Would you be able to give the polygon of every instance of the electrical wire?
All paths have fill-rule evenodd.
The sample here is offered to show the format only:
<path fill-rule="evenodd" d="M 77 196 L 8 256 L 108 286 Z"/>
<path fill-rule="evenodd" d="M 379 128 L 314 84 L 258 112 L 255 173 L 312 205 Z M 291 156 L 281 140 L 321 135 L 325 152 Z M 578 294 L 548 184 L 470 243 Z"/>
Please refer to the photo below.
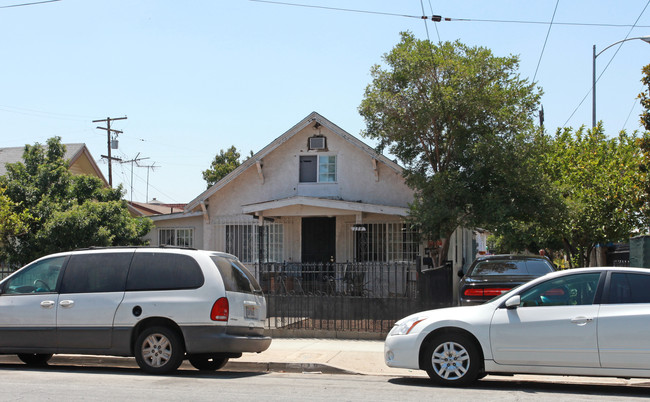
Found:
<path fill-rule="evenodd" d="M 597 84 L 599 80 L 602 76 L 618 53 L 624 42 L 629 36 L 634 28 L 639 26 L 636 25 L 650 4 L 650 0 L 648 1 L 630 29 L 623 40 L 621 41 L 616 50 L 605 67 L 599 75 L 595 78 L 595 84 Z M 566 121 L 562 127 L 564 128 L 584 102 L 589 95 L 593 90 L 592 86 L 590 88 Z"/>
<path fill-rule="evenodd" d="M 48 3 L 57 2 L 62 0 L 45 0 L 43 1 L 34 2 L 28 3 L 16 4 L 14 5 L 0 6 L 0 8 L 12 8 L 25 6 L 38 5 Z"/>
<path fill-rule="evenodd" d="M 635 98 L 625 121 L 620 131 L 624 131 L 627 124 L 634 109 L 637 103 L 637 98 Z"/>
<path fill-rule="evenodd" d="M 557 0 L 553 14 L 551 21 L 549 25 L 545 40 L 537 65 L 534 76 L 532 81 L 534 84 L 541 62 L 545 49 L 550 33 L 554 20 L 559 3 L 559 0 Z"/>
<path fill-rule="evenodd" d="M 423 20 L 425 27 L 427 38 L 428 41 L 430 42 L 429 30 L 428 29 L 427 20 Z M 425 12 L 424 7 L 423 0 L 420 0 L 420 3 L 423 15 Z"/>
<path fill-rule="evenodd" d="M 436 30 L 436 32 L 438 39 L 439 44 L 442 42 L 441 39 L 438 29 L 437 22 L 436 24 L 434 20 L 434 26 Z M 431 13 L 432 15 L 433 13 L 433 9 L 431 4 L 431 0 L 428 0 Z"/>
<path fill-rule="evenodd" d="M 442 17 L 440 15 L 422 16 L 364 10 L 341 8 L 293 3 L 268 0 L 248 0 L 254 2 L 299 7 L 321 9 L 336 11 L 370 14 L 419 19 L 430 19 L 436 22 L 444 21 L 451 22 L 475 22 L 498 23 L 533 24 L 542 25 L 548 25 L 552 23 L 544 21 L 507 20 L 489 19 L 458 18 Z M 650 26 L 646 26 L 623 24 L 583 23 L 575 22 L 553 22 L 554 25 L 575 26 L 610 27 L 650 28 Z"/>

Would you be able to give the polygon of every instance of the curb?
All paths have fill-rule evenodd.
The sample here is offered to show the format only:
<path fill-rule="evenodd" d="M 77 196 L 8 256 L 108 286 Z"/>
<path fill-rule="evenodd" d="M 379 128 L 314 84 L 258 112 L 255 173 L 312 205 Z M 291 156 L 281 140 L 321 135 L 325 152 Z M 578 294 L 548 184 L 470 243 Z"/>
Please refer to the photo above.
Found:
<path fill-rule="evenodd" d="M 233 359 L 226 364 L 223 368 L 217 371 L 229 371 L 262 373 L 273 372 L 297 373 L 312 374 L 332 374 L 361 375 L 361 373 L 339 368 L 325 364 L 317 363 L 298 363 L 276 362 L 243 362 Z M 54 355 L 48 364 L 52 366 L 102 367 L 103 368 L 139 368 L 133 357 L 127 357 L 80 355 Z M 25 365 L 15 355 L 0 355 L 0 364 L 8 364 Z M 188 361 L 184 361 L 179 369 L 195 370 Z"/>

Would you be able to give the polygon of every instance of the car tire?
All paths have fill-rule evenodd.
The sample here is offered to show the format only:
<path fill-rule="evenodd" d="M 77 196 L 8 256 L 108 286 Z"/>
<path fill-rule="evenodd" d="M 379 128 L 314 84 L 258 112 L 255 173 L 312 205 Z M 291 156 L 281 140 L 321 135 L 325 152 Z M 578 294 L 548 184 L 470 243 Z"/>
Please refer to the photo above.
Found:
<path fill-rule="evenodd" d="M 48 361 L 52 358 L 53 354 L 17 354 L 18 358 L 26 364 L 30 366 L 42 366 L 46 365 Z"/>
<path fill-rule="evenodd" d="M 432 381 L 438 384 L 448 386 L 464 386 L 472 383 L 477 380 L 483 364 L 480 358 L 480 354 L 476 342 L 469 336 L 465 334 L 456 332 L 451 332 L 438 335 L 431 339 L 427 344 L 425 350 L 424 368 Z"/>
<path fill-rule="evenodd" d="M 217 357 L 206 355 L 191 355 L 187 358 L 192 366 L 201 371 L 215 371 L 220 369 L 226 365 L 230 358 L 224 357 Z"/>
<path fill-rule="evenodd" d="M 176 370 L 182 362 L 184 357 L 184 347 L 177 332 L 167 327 L 152 327 L 144 329 L 137 338 L 134 348 L 135 359 L 140 368 L 144 371 L 151 374 L 167 374 Z"/>

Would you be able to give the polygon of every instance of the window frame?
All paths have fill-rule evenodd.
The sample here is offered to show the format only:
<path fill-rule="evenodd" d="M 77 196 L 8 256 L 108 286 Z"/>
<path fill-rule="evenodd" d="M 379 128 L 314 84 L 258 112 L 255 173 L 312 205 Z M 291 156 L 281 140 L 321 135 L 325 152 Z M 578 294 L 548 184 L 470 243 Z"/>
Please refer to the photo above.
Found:
<path fill-rule="evenodd" d="M 69 260 L 69 256 L 58 256 L 36 261 L 22 268 L 14 274 L 7 280 L 3 284 L 0 293 L 1 296 L 11 296 L 32 295 L 37 294 L 58 293 L 60 288 L 63 275 L 66 266 Z M 58 270 L 56 282 L 53 289 L 51 287 L 49 292 L 37 291 L 36 287 L 30 292 L 9 292 L 9 287 L 16 279 L 21 278 L 26 275 L 33 274 L 31 271 L 43 265 L 43 264 L 55 262 L 57 260 L 61 260 L 61 264 Z"/>
<path fill-rule="evenodd" d="M 602 291 L 603 279 L 603 272 L 583 272 L 574 274 L 561 276 L 549 279 L 527 288 L 519 293 L 520 301 L 519 308 L 535 307 L 553 307 L 564 306 L 564 307 L 599 304 L 600 296 Z M 597 275 L 593 292 L 593 297 L 590 303 L 579 303 L 575 304 L 567 303 L 554 303 L 550 302 L 546 304 L 524 304 L 530 301 L 527 297 L 537 293 L 540 299 L 546 293 L 562 286 L 574 285 L 573 281 L 579 277 L 595 276 Z M 572 288 L 568 288 L 569 292 L 567 299 L 574 297 L 571 293 Z M 539 292 L 540 287 L 544 292 Z M 587 283 L 586 279 L 583 284 Z"/>
<path fill-rule="evenodd" d="M 642 272 L 624 271 L 610 271 L 605 284 L 606 294 L 604 295 L 604 299 L 603 304 L 612 305 L 621 305 L 621 306 L 633 304 L 647 304 L 650 302 L 622 302 L 613 300 L 612 288 L 614 284 L 614 275 L 625 275 L 627 280 L 627 275 L 639 275 L 647 277 L 650 277 L 650 275 Z"/>
<path fill-rule="evenodd" d="M 259 263 L 259 225 L 255 222 L 249 223 L 226 223 L 222 225 L 224 237 L 224 251 L 237 257 L 240 262 L 245 263 Z M 284 223 L 264 223 L 264 262 L 284 262 Z"/>
<path fill-rule="evenodd" d="M 194 248 L 195 230 L 193 227 L 159 227 L 158 230 L 158 245 L 161 246 L 165 245 L 167 246 L 192 248 Z M 173 245 L 167 242 L 163 242 L 161 237 L 166 233 L 173 232 L 172 235 Z M 189 246 L 184 240 L 183 244 L 179 244 L 181 239 L 185 240 L 189 238 Z M 183 232 L 189 232 L 189 236 L 187 236 L 187 233 L 181 233 Z"/>
<path fill-rule="evenodd" d="M 323 153 L 325 154 L 309 155 L 301 155 L 299 158 L 299 184 L 333 184 L 338 183 L 338 158 L 336 154 L 330 153 Z M 314 159 L 316 163 L 313 167 L 314 171 L 309 170 L 308 174 L 303 174 L 303 161 Z M 333 176 L 331 180 L 323 180 L 323 177 Z M 314 177 L 315 180 L 306 180 L 302 178 L 305 177 L 310 178 Z M 333 166 L 333 172 L 328 171 L 330 166 Z M 324 167 L 326 171 L 322 171 Z"/>
<path fill-rule="evenodd" d="M 410 229 L 406 223 L 402 222 L 376 222 L 378 223 L 350 224 L 347 225 L 346 233 L 350 236 L 348 242 L 354 261 L 359 262 L 407 262 L 414 261 L 419 252 L 420 244 L 420 236 L 418 231 Z M 352 230 L 353 226 L 364 228 L 360 231 Z"/>

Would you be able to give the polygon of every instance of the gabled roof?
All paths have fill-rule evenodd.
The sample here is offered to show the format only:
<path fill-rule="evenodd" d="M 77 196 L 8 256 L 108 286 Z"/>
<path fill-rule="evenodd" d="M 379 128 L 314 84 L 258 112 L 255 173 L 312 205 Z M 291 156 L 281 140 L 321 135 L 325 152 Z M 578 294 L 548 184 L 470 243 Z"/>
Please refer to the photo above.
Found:
<path fill-rule="evenodd" d="M 84 156 L 96 176 L 100 178 L 103 182 L 107 184 L 107 181 L 84 143 L 75 143 L 73 144 L 65 144 L 66 150 L 64 157 L 71 167 L 77 162 L 81 160 Z M 0 176 L 5 175 L 7 171 L 6 168 L 6 164 L 9 163 L 23 162 L 23 155 L 25 148 L 24 146 L 20 147 L 16 147 L 0 148 Z"/>
<path fill-rule="evenodd" d="M 402 174 L 402 168 L 396 163 L 384 156 L 378 153 L 372 148 L 321 115 L 316 112 L 312 112 L 307 116 L 283 134 L 278 137 L 264 148 L 245 161 L 237 168 L 218 182 L 188 203 L 185 210 L 190 211 L 196 208 L 202 203 L 249 168 L 253 167 L 259 161 L 308 126 L 315 122 L 319 123 L 352 145 L 356 147 L 373 159 L 384 164 L 397 173 Z"/>

